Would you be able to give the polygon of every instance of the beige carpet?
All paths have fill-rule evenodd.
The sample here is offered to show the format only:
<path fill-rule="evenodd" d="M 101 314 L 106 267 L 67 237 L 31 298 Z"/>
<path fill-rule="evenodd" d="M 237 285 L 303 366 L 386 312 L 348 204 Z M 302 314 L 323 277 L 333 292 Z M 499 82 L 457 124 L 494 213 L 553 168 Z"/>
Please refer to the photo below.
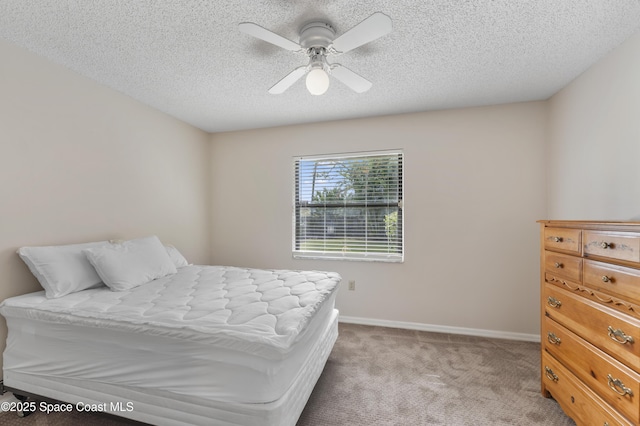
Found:
<path fill-rule="evenodd" d="M 576 424 L 564 415 L 556 402 L 541 396 L 539 380 L 539 344 L 367 326 L 340 324 L 340 335 L 323 373 L 299 421 L 297 426 L 418 425 L 492 425 L 531 425 L 572 426 Z M 85 425 L 113 426 L 129 424 L 116 419 L 75 413 L 46 415 L 38 412 L 22 419 L 11 413 L 0 413 L 0 426 L 40 426 Z"/>

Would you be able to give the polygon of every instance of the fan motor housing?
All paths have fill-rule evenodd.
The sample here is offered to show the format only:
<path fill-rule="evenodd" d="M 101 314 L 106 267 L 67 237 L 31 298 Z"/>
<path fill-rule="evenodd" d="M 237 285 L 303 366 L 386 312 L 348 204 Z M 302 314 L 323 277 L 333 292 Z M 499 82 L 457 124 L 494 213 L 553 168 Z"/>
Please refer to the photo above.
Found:
<path fill-rule="evenodd" d="M 335 30 L 329 23 L 322 21 L 316 21 L 305 24 L 300 31 L 300 46 L 306 49 L 316 47 L 320 47 L 327 48 L 333 42 L 335 35 Z"/>

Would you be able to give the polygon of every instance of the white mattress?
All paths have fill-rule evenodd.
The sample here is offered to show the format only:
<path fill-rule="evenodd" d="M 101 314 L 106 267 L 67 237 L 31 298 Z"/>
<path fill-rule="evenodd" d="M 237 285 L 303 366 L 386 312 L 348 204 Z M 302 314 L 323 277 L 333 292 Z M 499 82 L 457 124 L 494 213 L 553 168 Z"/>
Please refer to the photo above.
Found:
<path fill-rule="evenodd" d="M 0 311 L 6 318 L 10 330 L 4 355 L 5 381 L 13 373 L 34 376 L 101 383 L 146 391 L 162 391 L 191 398 L 247 404 L 269 403 L 280 399 L 290 388 L 332 320 L 335 291 L 340 279 L 339 274 L 310 271 L 261 270 L 212 266 L 191 266 L 179 269 L 178 273 L 124 292 L 113 292 L 105 287 L 87 290 L 56 299 L 45 299 L 43 291 L 8 299 L 0 305 Z"/>
<path fill-rule="evenodd" d="M 116 386 L 106 383 L 33 375 L 12 371 L 5 371 L 5 385 L 31 393 L 73 403 L 98 404 L 109 403 L 133 404 L 133 411 L 107 412 L 158 426 L 186 426 L 190 425 L 213 426 L 294 426 L 298 419 L 324 367 L 325 363 L 338 336 L 338 311 L 334 309 L 330 322 L 312 349 L 309 357 L 292 385 L 280 399 L 266 404 L 249 404 L 212 401 L 199 398 L 182 396 L 159 390 L 139 389 L 121 386 Z"/>

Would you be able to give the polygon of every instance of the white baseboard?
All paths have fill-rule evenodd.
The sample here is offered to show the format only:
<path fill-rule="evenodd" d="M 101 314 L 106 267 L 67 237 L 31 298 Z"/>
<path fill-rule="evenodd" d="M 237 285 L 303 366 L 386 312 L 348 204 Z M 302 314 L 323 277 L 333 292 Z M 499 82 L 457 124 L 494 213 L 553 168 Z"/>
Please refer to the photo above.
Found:
<path fill-rule="evenodd" d="M 433 332 L 483 337 L 533 342 L 540 342 L 540 336 L 536 334 L 530 334 L 491 330 L 456 327 L 409 322 L 374 319 L 346 316 L 340 315 L 339 322 L 346 323 L 397 328 Z"/>

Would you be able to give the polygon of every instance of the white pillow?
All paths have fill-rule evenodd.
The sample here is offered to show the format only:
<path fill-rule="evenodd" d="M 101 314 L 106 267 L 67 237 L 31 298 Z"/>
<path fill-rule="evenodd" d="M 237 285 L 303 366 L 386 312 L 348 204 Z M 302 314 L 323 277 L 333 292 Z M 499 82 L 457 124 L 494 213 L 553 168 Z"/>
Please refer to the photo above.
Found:
<path fill-rule="evenodd" d="M 189 265 L 185 257 L 180 253 L 178 249 L 171 245 L 165 244 L 165 247 L 169 256 L 172 260 L 177 269 Z M 112 244 L 122 244 L 126 240 L 118 239 L 113 239 L 108 241 Z"/>
<path fill-rule="evenodd" d="M 177 269 L 183 267 L 188 266 L 188 262 L 184 256 L 180 253 L 178 249 L 171 245 L 165 245 L 165 247 L 169 256 L 172 260 Z"/>
<path fill-rule="evenodd" d="M 44 290 L 47 298 L 57 298 L 72 293 L 101 285 L 102 281 L 84 254 L 82 250 L 107 246 L 110 242 L 102 241 L 89 243 L 55 246 L 33 247 L 23 247 L 18 250 L 18 254 L 26 264 L 33 275 L 37 278 Z"/>
<path fill-rule="evenodd" d="M 176 267 L 168 254 L 166 249 L 156 236 L 152 236 L 128 241 L 118 244 L 113 244 L 109 246 L 94 248 L 89 248 L 83 251 L 89 261 L 94 267 L 104 283 L 113 291 L 122 291 L 131 289 L 145 283 L 177 272 Z"/>

